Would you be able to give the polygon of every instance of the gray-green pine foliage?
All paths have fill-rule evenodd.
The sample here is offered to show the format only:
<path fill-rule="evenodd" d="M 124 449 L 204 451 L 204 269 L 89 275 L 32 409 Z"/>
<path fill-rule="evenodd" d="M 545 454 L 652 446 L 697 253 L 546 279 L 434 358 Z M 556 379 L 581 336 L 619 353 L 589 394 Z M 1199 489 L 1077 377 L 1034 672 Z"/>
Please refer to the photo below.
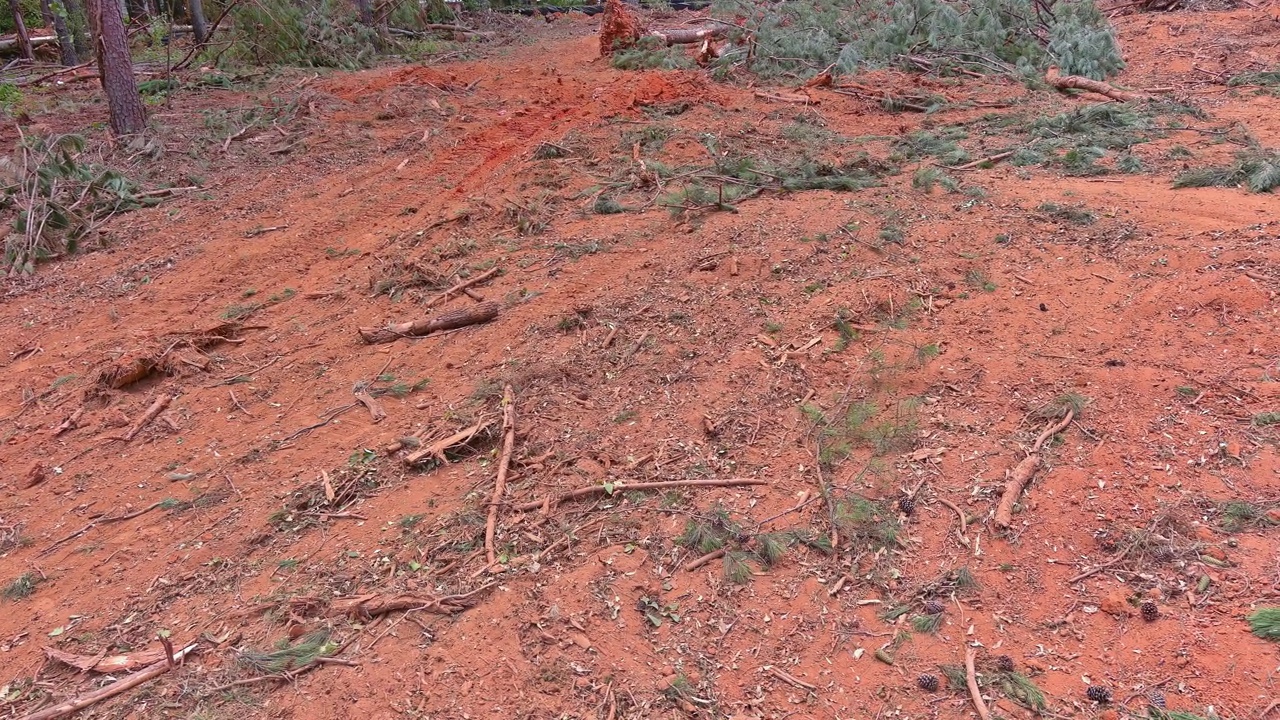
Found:
<path fill-rule="evenodd" d="M 1124 67 L 1114 30 L 1091 0 L 1058 0 L 1041 5 L 1038 13 L 1035 0 L 865 0 L 857 3 L 846 0 L 791 0 L 779 3 L 766 0 L 716 0 L 715 9 L 722 17 L 747 17 L 746 28 L 754 34 L 751 70 L 765 77 L 808 76 L 833 62 L 841 74 L 901 63 L 907 54 L 948 61 L 979 71 L 1013 67 L 1027 74 L 1039 74 L 1053 63 L 1064 73 L 1102 79 Z"/>

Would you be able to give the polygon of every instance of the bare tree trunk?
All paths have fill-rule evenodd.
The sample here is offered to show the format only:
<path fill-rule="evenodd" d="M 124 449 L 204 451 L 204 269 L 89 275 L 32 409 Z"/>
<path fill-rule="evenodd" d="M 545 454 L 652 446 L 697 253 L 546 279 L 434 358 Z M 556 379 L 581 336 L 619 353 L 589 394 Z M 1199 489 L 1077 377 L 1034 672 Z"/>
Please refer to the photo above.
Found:
<path fill-rule="evenodd" d="M 66 11 L 61 5 L 55 10 L 52 5 L 50 0 L 41 0 L 42 13 L 46 16 L 48 24 L 53 28 L 58 39 L 61 61 L 65 67 L 70 67 L 80 63 L 71 32 L 67 22 Z"/>
<path fill-rule="evenodd" d="M 90 47 L 87 39 L 86 26 L 86 17 L 84 9 L 79 0 L 60 0 L 59 4 L 65 11 L 65 20 L 77 58 L 90 56 Z"/>
<path fill-rule="evenodd" d="M 146 124 L 146 113 L 137 89 L 122 15 L 116 0 L 88 0 L 88 8 L 91 22 L 96 32 L 96 56 L 102 83 L 108 103 L 112 133 L 118 136 L 134 134 L 144 131 Z"/>
<path fill-rule="evenodd" d="M 366 26 L 373 26 L 373 15 L 372 0 L 356 0 L 356 4 L 358 9 L 359 21 Z M 17 0 L 10 0 L 12 5 Z"/>
<path fill-rule="evenodd" d="M 207 41 L 208 35 L 207 22 L 202 5 L 202 0 L 188 0 L 188 9 L 194 37 L 196 43 L 201 44 Z"/>
<path fill-rule="evenodd" d="M 21 58 L 29 60 L 34 60 L 32 44 L 23 19 L 21 9 L 18 0 L 9 0 L 9 5 L 14 18 L 16 38 Z"/>

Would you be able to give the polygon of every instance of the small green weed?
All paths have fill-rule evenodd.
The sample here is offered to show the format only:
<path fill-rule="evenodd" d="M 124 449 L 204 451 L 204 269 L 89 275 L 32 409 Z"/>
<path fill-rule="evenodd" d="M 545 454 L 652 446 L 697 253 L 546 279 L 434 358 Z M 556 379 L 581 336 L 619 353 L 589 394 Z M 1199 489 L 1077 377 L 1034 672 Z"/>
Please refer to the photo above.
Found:
<path fill-rule="evenodd" d="M 1097 219 L 1093 213 L 1080 207 L 1067 206 L 1052 202 L 1045 202 L 1036 208 L 1055 220 L 1063 221 L 1078 225 L 1087 225 L 1092 223 Z"/>
<path fill-rule="evenodd" d="M 1280 641 L 1280 607 L 1265 607 L 1259 609 L 1247 617 L 1252 633 L 1256 636 L 1265 640 Z"/>
<path fill-rule="evenodd" d="M 28 572 L 21 575 L 8 584 L 0 593 L 6 600 L 13 601 L 23 600 L 33 594 L 36 588 L 44 580 L 41 576 L 31 572 Z"/>

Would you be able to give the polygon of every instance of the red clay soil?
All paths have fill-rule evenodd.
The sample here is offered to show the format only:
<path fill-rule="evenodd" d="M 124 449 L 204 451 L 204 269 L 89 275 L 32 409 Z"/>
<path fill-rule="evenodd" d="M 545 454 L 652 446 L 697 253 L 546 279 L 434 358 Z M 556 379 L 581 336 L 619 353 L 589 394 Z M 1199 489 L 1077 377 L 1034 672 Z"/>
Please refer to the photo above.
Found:
<path fill-rule="evenodd" d="M 1250 720 L 1274 705 L 1277 645 L 1251 636 L 1244 616 L 1280 600 L 1278 412 L 1280 408 L 1280 220 L 1276 196 L 1232 188 L 1171 189 L 1179 171 L 1232 161 L 1244 131 L 1265 148 L 1280 148 L 1280 99 L 1268 88 L 1227 88 L 1226 78 L 1277 64 L 1275 9 L 1118 17 L 1129 68 L 1115 82 L 1195 105 L 1200 113 L 1132 148 L 1143 172 L 1068 176 L 1060 165 L 1010 163 L 946 172 L 951 160 L 912 153 L 913 132 L 969 128 L 959 141 L 973 160 L 1027 142 L 1028 122 L 1103 101 L 1029 90 L 1015 80 L 939 79 L 888 71 L 855 81 L 905 95 L 944 94 L 952 103 L 931 115 L 886 113 L 879 99 L 811 89 L 816 106 L 776 102 L 697 72 L 621 72 L 598 58 L 594 22 L 567 18 L 483 60 L 274 79 L 260 91 L 185 91 L 154 111 L 165 156 L 152 162 L 116 152 L 126 169 L 195 191 L 107 222 L 103 248 L 42 265 L 32 278 L 8 280 L 0 310 L 0 583 L 0 715 L 16 718 L 110 682 L 45 657 L 44 646 L 94 659 L 203 640 L 182 666 L 84 713 L 94 717 L 948 718 L 976 716 L 967 691 L 952 673 L 972 646 L 992 713 L 1020 719 L 1019 679 L 1038 685 L 1053 717 L 1143 716 L 1149 692 L 1162 692 L 1170 709 Z M 866 190 L 779 192 L 770 174 L 729 176 L 731 152 L 783 159 L 802 154 L 873 177 Z M 502 304 L 494 321 L 390 344 L 364 345 L 356 329 L 424 319 L 485 300 Z M 1011 470 L 1068 403 L 1080 412 L 1041 452 L 1043 462 L 1004 532 L 990 520 Z M 501 394 L 515 394 L 515 449 L 495 532 L 496 565 L 486 564 L 485 523 L 501 448 Z M 66 129 L 104 113 L 82 86 L 82 117 L 33 115 L 47 129 Z M 735 479 L 763 484 L 634 490 L 635 483 Z M 520 512 L 517 506 L 592 485 L 590 496 Z M 266 655 L 319 630 L 329 638 L 289 657 Z M 401 457 L 480 425 L 461 445 L 437 444 L 412 468 Z M 440 300 L 447 287 L 494 268 L 494 277 Z M 160 370 L 113 388 L 141 360 Z M 991 112 L 1023 118 L 986 134 Z M 1090 684 L 1111 689 L 1110 707 L 1087 698 Z M 727 557 L 683 569 L 720 543 Z M 921 673 L 943 678 L 936 693 L 916 687 Z M 307 665 L 318 650 L 342 661 Z M 378 423 L 360 395 L 387 413 Z"/>

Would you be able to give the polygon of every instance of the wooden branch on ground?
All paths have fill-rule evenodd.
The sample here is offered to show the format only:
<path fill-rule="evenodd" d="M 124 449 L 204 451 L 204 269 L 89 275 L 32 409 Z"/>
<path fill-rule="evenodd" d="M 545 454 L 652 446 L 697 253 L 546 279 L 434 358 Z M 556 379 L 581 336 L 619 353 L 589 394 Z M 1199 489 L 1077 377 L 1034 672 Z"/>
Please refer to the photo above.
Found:
<path fill-rule="evenodd" d="M 393 342 L 401 338 L 426 336 L 432 333 L 459 328 L 491 321 L 498 316 L 500 309 L 498 303 L 489 302 L 476 306 L 448 312 L 429 319 L 390 325 L 384 328 L 361 327 L 357 330 L 366 344 L 375 344 Z"/>
<path fill-rule="evenodd" d="M 379 402 L 370 394 L 366 391 L 361 391 L 354 394 L 355 399 L 365 406 L 369 411 L 372 423 L 377 423 L 386 418 L 386 413 Z"/>
<path fill-rule="evenodd" d="M 149 650 L 120 655 L 108 656 L 103 652 L 95 656 L 80 655 L 63 651 L 44 645 L 43 651 L 47 657 L 84 672 L 108 673 L 127 672 L 165 660 L 166 650 Z"/>
<path fill-rule="evenodd" d="M 86 409 L 82 406 L 76 410 L 53 431 L 53 435 L 57 436 L 69 430 L 75 429 L 79 426 L 79 422 Z"/>
<path fill-rule="evenodd" d="M 1010 474 L 995 513 L 994 519 L 998 527 L 1007 528 L 1011 525 L 1013 508 L 1023 491 L 1030 482 L 1041 463 L 1039 452 L 1044 442 L 1050 437 L 1066 428 L 1074 418 L 1074 409 L 1068 408 L 1066 415 L 1060 422 L 1052 422 L 1037 439 L 1029 455 L 1021 461 Z"/>
<path fill-rule="evenodd" d="M 52 44 L 57 42 L 57 36 L 37 36 L 29 38 L 30 43 L 33 48 L 37 46 L 48 44 Z M 14 39 L 0 40 L 0 51 L 10 50 L 19 46 L 19 39 L 15 38 Z"/>
<path fill-rule="evenodd" d="M 414 465 L 427 458 L 434 457 L 442 463 L 448 462 L 444 454 L 446 450 L 469 441 L 491 424 L 491 420 L 482 420 L 474 425 L 420 449 L 406 456 L 402 461 L 407 465 Z"/>
<path fill-rule="evenodd" d="M 1045 78 L 1049 84 L 1059 90 L 1078 89 L 1093 92 L 1121 102 L 1149 99 L 1145 96 L 1120 90 L 1110 84 L 1075 75 L 1062 76 L 1057 65 L 1048 67 Z"/>
<path fill-rule="evenodd" d="M 739 479 L 713 480 L 691 480 L 620 484 L 607 487 L 603 485 L 585 487 L 562 494 L 556 497 L 523 503 L 514 507 L 518 511 L 525 512 L 552 505 L 556 505 L 566 501 L 599 494 L 609 494 L 620 491 L 669 489 L 679 487 L 729 487 L 767 484 L 766 480 L 741 478 Z"/>
<path fill-rule="evenodd" d="M 953 503 L 939 496 L 938 501 L 955 512 L 959 518 L 960 524 L 960 529 L 959 531 L 962 542 L 967 546 L 970 544 L 966 535 L 967 525 L 967 518 L 962 509 Z"/>
<path fill-rule="evenodd" d="M 692 44 L 699 43 L 705 40 L 720 38 L 727 35 L 728 27 L 721 25 L 686 28 L 657 29 L 650 31 L 649 35 L 660 39 L 668 46 L 679 44 Z"/>
<path fill-rule="evenodd" d="M 468 593 L 438 597 L 418 596 L 414 595 L 384 596 L 375 593 L 359 596 L 337 598 L 330 604 L 326 614 L 330 617 L 344 616 L 368 619 L 393 612 L 413 610 L 420 610 L 445 615 L 452 615 L 460 613 L 474 605 L 474 597 L 494 587 L 497 583 L 490 583 Z"/>
<path fill-rule="evenodd" d="M 173 398 L 171 395 L 161 394 L 144 413 L 124 435 L 113 438 L 125 442 L 131 441 L 137 434 L 144 427 L 158 416 L 169 405 Z"/>
<path fill-rule="evenodd" d="M 168 658 L 159 661 L 140 671 L 102 688 L 26 716 L 20 720 L 54 720 L 69 716 L 83 709 L 127 691 L 141 684 L 166 673 L 173 667 Z M 176 659 L 180 661 L 197 647 L 198 643 L 192 643 L 175 653 Z"/>
<path fill-rule="evenodd" d="M 753 96 L 762 99 L 771 100 L 781 102 L 803 104 L 818 104 L 818 101 L 804 94 L 792 93 L 770 93 L 758 91 Z"/>
<path fill-rule="evenodd" d="M 498 273 L 499 268 L 495 267 L 485 272 L 463 281 L 457 284 L 423 304 L 425 307 L 429 308 L 446 301 L 459 292 L 465 292 L 472 286 L 480 283 L 488 279 Z"/>
<path fill-rule="evenodd" d="M 990 713 L 981 695 L 981 692 L 976 679 L 975 661 L 976 651 L 971 647 L 967 647 L 966 652 L 965 661 L 967 685 L 972 701 L 982 720 L 990 720 Z"/>
<path fill-rule="evenodd" d="M 995 163 L 1010 157 L 1014 154 L 1013 150 L 1004 152 L 981 158 L 959 166 L 951 167 L 946 168 L 954 171 L 968 170 L 977 167 L 986 163 Z"/>
<path fill-rule="evenodd" d="M 502 402 L 504 438 L 503 447 L 492 498 L 489 506 L 485 536 L 486 553 L 489 566 L 496 565 L 496 553 L 494 545 L 498 512 L 505 486 L 513 450 L 515 433 L 514 399 L 512 386 L 508 384 L 505 388 Z"/>
<path fill-rule="evenodd" d="M 687 563 L 684 567 L 685 572 L 692 572 L 712 561 L 721 558 L 726 554 L 726 550 L 722 548 L 706 554 Z"/>

